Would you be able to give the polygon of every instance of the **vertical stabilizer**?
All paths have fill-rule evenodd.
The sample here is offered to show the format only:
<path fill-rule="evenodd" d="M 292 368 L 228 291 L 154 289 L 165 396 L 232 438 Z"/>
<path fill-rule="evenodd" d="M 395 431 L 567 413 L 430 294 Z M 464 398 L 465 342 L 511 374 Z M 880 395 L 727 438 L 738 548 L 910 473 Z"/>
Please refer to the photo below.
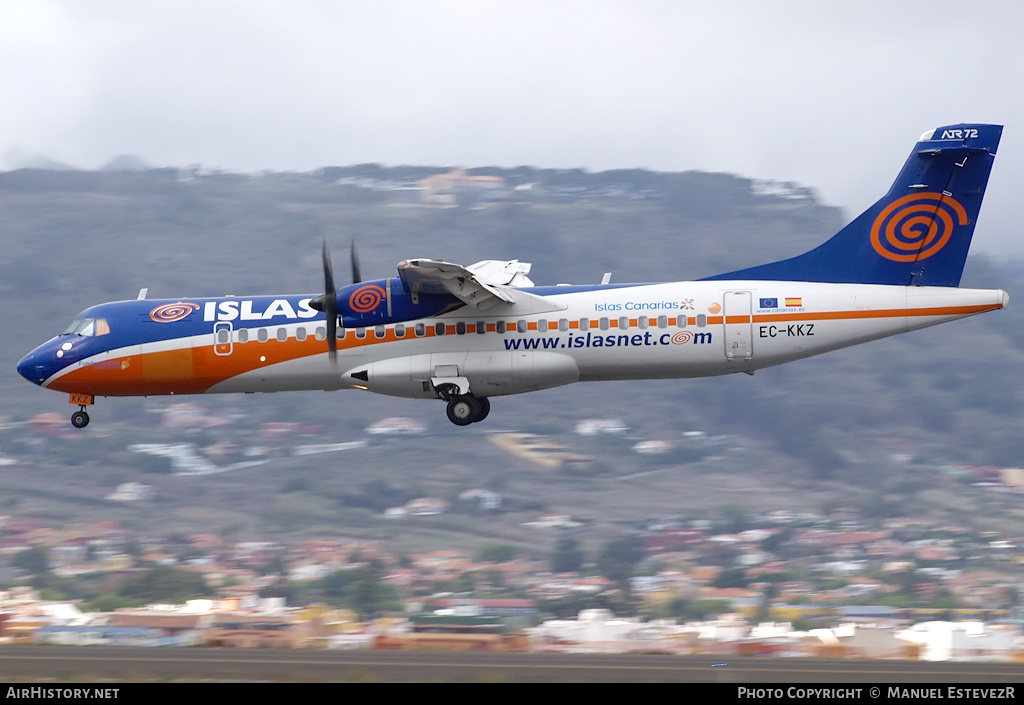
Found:
<path fill-rule="evenodd" d="M 958 286 L 1002 131 L 1002 125 L 961 124 L 937 128 L 922 135 L 888 193 L 824 244 L 802 255 L 790 259 L 706 278 L 710 280 L 729 279 L 776 280 L 916 286 Z"/>

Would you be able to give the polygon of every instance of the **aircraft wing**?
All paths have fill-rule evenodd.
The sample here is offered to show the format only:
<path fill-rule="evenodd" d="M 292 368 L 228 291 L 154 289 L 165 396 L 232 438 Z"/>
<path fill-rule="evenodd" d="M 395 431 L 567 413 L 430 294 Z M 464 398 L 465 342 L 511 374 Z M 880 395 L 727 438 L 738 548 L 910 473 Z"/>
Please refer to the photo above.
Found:
<path fill-rule="evenodd" d="M 532 264 L 512 260 L 508 261 L 486 260 L 464 267 L 460 265 L 439 260 L 425 259 L 411 259 L 399 263 L 398 272 L 406 289 L 414 296 L 419 293 L 435 294 L 446 293 L 453 295 L 472 307 L 496 299 L 508 303 L 516 303 L 511 290 L 522 287 L 530 287 L 534 284 L 527 276 Z"/>

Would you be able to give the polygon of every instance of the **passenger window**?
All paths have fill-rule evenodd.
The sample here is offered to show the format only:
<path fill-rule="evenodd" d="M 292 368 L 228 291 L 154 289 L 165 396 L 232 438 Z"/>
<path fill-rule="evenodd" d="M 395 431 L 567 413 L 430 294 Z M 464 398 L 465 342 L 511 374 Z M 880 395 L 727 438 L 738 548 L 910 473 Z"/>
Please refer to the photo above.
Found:
<path fill-rule="evenodd" d="M 569 331 L 569 323 L 568 319 L 559 319 L 559 331 Z"/>
<path fill-rule="evenodd" d="M 226 344 L 230 342 L 230 329 L 222 328 L 217 331 L 217 338 L 216 342 L 219 344 Z"/>
<path fill-rule="evenodd" d="M 435 326 L 435 335 L 440 336 L 444 336 L 446 332 L 446 328 L 444 323 L 437 323 Z"/>
<path fill-rule="evenodd" d="M 476 334 L 482 334 L 486 333 L 487 326 L 486 322 L 482 321 L 478 321 L 476 324 Z"/>
<path fill-rule="evenodd" d="M 415 326 L 414 331 L 416 337 L 423 337 L 425 334 L 425 324 L 421 323 L 417 323 Z"/>
<path fill-rule="evenodd" d="M 277 333 L 276 337 L 279 342 L 283 342 L 287 341 L 288 336 L 286 328 L 282 327 L 277 329 Z"/>
<path fill-rule="evenodd" d="M 698 327 L 705 327 L 707 324 L 707 316 L 704 314 L 699 314 L 696 318 L 696 323 Z"/>
<path fill-rule="evenodd" d="M 590 327 L 589 318 L 581 318 L 579 321 L 579 330 L 584 331 L 588 331 Z"/>
<path fill-rule="evenodd" d="M 638 318 L 638 325 L 640 329 L 644 329 L 648 328 L 648 319 L 645 315 Z"/>
<path fill-rule="evenodd" d="M 249 333 L 248 329 L 243 328 L 238 329 L 237 333 L 238 343 L 244 343 L 248 342 Z"/>
<path fill-rule="evenodd" d="M 397 338 L 404 338 L 406 330 L 404 324 L 399 323 L 395 325 L 394 331 Z"/>
<path fill-rule="evenodd" d="M 659 328 L 666 328 L 668 325 L 668 320 L 666 316 L 663 315 L 658 317 L 657 324 Z"/>
<path fill-rule="evenodd" d="M 528 331 L 528 326 L 527 321 L 521 319 L 517 323 L 517 332 L 524 333 Z"/>
<path fill-rule="evenodd" d="M 676 323 L 677 327 L 684 328 L 687 326 L 687 316 L 683 315 L 676 318 Z"/>
<path fill-rule="evenodd" d="M 326 339 L 327 336 L 325 327 L 317 327 L 315 330 L 315 336 L 316 340 L 322 341 Z"/>
<path fill-rule="evenodd" d="M 606 316 L 599 319 L 599 328 L 602 330 L 609 330 L 609 320 Z"/>
<path fill-rule="evenodd" d="M 301 326 L 296 328 L 296 340 L 300 342 L 305 340 L 306 336 L 306 331 L 304 327 Z"/>
<path fill-rule="evenodd" d="M 464 335 L 466 332 L 466 325 L 464 321 L 459 321 L 456 325 L 456 331 L 457 335 Z"/>
<path fill-rule="evenodd" d="M 506 322 L 502 320 L 496 323 L 496 332 L 500 334 L 506 333 Z"/>
<path fill-rule="evenodd" d="M 356 327 L 355 334 L 357 339 L 364 339 L 366 336 L 366 331 L 365 327 Z"/>
<path fill-rule="evenodd" d="M 628 317 L 620 317 L 618 320 L 618 327 L 621 331 L 629 328 L 629 321 Z"/>
<path fill-rule="evenodd" d="M 538 331 L 543 332 L 547 332 L 548 328 L 548 322 L 545 318 L 538 321 Z"/>
<path fill-rule="evenodd" d="M 268 338 L 268 330 L 265 328 L 260 328 L 257 333 L 257 338 L 259 342 L 267 342 Z"/>
<path fill-rule="evenodd" d="M 386 325 L 379 325 L 375 327 L 375 337 L 379 339 L 383 339 L 386 334 Z"/>

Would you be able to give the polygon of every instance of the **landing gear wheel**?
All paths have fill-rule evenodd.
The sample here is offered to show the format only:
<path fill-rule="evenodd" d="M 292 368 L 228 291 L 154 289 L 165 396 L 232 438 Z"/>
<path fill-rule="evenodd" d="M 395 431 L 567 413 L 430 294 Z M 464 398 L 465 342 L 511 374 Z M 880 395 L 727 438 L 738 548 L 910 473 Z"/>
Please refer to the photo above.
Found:
<path fill-rule="evenodd" d="M 83 410 L 73 413 L 71 420 L 74 427 L 79 428 L 85 428 L 89 423 L 90 419 L 88 414 Z"/>
<path fill-rule="evenodd" d="M 471 395 L 459 395 L 451 398 L 447 405 L 447 415 L 450 421 L 455 424 L 461 426 L 465 426 L 479 420 L 482 408 L 479 400 L 475 397 Z"/>
<path fill-rule="evenodd" d="M 491 406 L 488 398 L 484 397 L 485 398 L 477 398 L 477 402 L 479 403 L 480 407 L 480 411 L 475 421 L 476 422 L 484 420 L 488 415 L 490 411 Z"/>

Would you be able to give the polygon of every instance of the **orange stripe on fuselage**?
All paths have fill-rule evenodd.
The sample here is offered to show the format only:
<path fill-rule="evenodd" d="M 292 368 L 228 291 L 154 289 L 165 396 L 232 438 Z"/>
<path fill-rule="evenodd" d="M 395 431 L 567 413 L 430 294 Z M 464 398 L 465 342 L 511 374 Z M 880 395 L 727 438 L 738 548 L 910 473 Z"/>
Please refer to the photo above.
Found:
<path fill-rule="evenodd" d="M 753 318 L 755 322 L 804 321 L 839 320 L 904 317 L 916 317 L 962 315 L 969 315 L 999 309 L 1003 307 L 1002 303 L 977 305 L 902 309 L 888 309 L 826 312 L 802 312 L 771 314 L 756 314 Z"/>

